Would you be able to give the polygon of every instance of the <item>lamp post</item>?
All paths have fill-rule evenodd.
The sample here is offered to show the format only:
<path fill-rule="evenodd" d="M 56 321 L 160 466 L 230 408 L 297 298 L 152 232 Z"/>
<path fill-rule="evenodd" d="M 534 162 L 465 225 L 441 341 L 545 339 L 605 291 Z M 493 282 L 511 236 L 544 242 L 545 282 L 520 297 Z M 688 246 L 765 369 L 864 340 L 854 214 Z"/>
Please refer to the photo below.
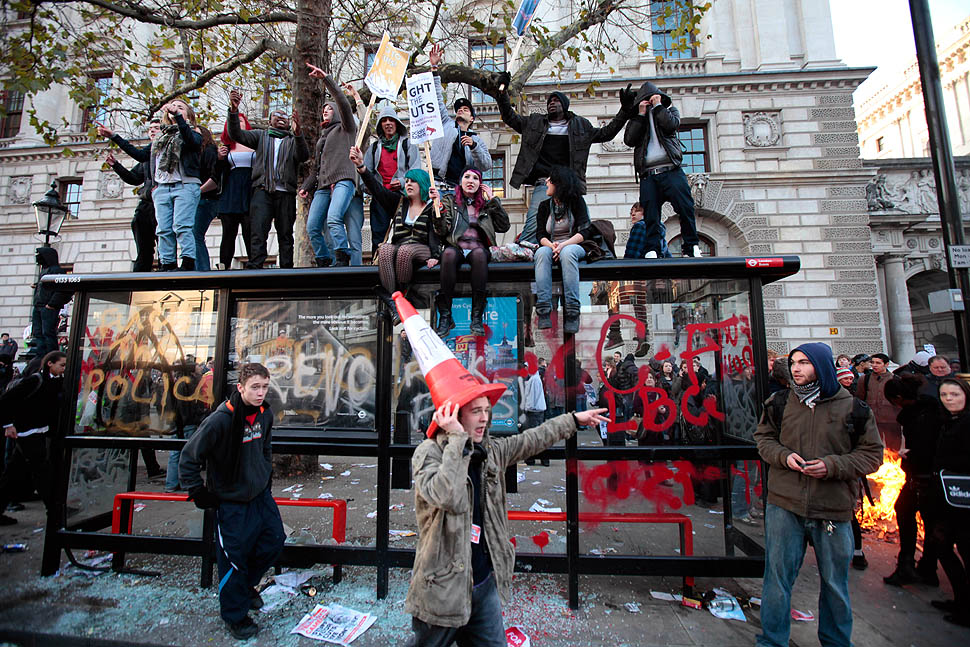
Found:
<path fill-rule="evenodd" d="M 69 212 L 68 208 L 61 204 L 55 182 L 51 182 L 51 187 L 41 200 L 32 203 L 38 228 L 38 234 L 44 236 L 44 247 L 50 247 L 50 238 L 59 236 L 59 231 Z"/>

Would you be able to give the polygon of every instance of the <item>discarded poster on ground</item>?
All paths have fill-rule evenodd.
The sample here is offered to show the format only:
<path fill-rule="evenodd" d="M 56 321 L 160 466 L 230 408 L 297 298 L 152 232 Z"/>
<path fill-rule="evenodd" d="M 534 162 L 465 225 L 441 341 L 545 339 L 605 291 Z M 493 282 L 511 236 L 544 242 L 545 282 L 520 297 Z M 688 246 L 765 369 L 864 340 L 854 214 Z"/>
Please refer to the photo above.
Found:
<path fill-rule="evenodd" d="M 716 617 L 723 619 L 731 619 L 746 622 L 746 618 L 737 599 L 726 590 L 716 587 L 713 591 L 716 596 L 708 602 L 708 610 Z"/>
<path fill-rule="evenodd" d="M 519 626 L 513 626 L 506 629 L 507 647 L 531 647 L 531 640 Z"/>
<path fill-rule="evenodd" d="M 304 616 L 298 624 L 290 633 L 295 633 L 312 639 L 325 641 L 341 645 L 349 645 L 372 625 L 377 620 L 375 616 L 334 604 L 329 607 L 318 605 L 310 612 Z"/>
<path fill-rule="evenodd" d="M 664 592 L 650 591 L 651 596 L 656 599 L 667 601 L 675 601 L 680 602 L 682 599 L 682 595 L 678 594 L 672 594 Z"/>
<path fill-rule="evenodd" d="M 314 570 L 289 570 L 285 572 L 274 576 L 274 582 L 279 585 L 293 589 L 299 588 L 303 583 L 316 576 L 323 576 L 322 572 Z"/>
<path fill-rule="evenodd" d="M 814 621 L 815 618 L 813 613 L 811 611 L 805 612 L 793 609 L 791 611 L 791 618 L 796 621 L 807 622 Z"/>
<path fill-rule="evenodd" d="M 528 509 L 532 512 L 555 513 L 561 513 L 562 511 L 560 507 L 553 507 L 550 501 L 540 498 Z"/>

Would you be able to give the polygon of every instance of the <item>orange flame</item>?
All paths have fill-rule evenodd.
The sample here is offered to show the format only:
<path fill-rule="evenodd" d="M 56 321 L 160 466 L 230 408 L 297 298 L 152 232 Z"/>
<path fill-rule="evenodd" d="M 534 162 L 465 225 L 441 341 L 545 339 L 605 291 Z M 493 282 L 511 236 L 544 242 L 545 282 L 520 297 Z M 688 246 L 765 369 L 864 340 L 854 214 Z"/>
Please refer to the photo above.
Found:
<path fill-rule="evenodd" d="M 901 468 L 901 459 L 895 452 L 887 448 L 884 452 L 884 462 L 876 472 L 868 476 L 875 504 L 870 506 L 867 499 L 863 506 L 863 514 L 859 524 L 864 528 L 874 530 L 878 529 L 884 532 L 892 532 L 896 531 L 894 504 L 905 483 L 905 474 Z"/>

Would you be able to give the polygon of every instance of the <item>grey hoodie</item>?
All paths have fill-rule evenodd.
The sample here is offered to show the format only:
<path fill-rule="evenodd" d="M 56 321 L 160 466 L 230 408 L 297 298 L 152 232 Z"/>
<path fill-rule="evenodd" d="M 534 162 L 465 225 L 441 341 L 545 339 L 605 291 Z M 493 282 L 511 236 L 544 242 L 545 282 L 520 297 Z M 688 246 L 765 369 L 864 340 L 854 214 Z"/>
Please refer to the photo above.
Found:
<path fill-rule="evenodd" d="M 377 130 L 378 138 L 365 149 L 364 164 L 369 171 L 379 176 L 377 167 L 383 148 L 380 139 L 384 134 L 379 125 L 383 119 L 389 118 L 396 122 L 399 138 L 397 148 L 397 170 L 391 180 L 398 180 L 403 186 L 405 172 L 409 169 L 409 157 L 410 149 L 408 129 L 400 119 L 392 104 L 385 101 L 377 119 Z"/>

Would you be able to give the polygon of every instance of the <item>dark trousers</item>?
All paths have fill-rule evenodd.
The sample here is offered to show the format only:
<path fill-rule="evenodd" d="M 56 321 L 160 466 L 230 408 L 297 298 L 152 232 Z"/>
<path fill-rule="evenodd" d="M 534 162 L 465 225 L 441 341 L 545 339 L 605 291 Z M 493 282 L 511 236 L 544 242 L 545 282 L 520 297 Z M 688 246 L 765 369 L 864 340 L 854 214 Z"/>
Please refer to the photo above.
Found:
<path fill-rule="evenodd" d="M 482 582 L 472 588 L 471 616 L 467 624 L 461 627 L 445 627 L 428 624 L 416 618 L 412 618 L 412 627 L 414 634 L 408 643 L 409 647 L 448 647 L 456 643 L 460 647 L 507 647 L 500 597 L 499 599 L 494 573 Z"/>
<path fill-rule="evenodd" d="M 258 187 L 253 193 L 250 204 L 251 234 L 251 244 L 252 254 L 246 266 L 251 269 L 261 269 L 267 257 L 267 242 L 271 226 L 275 226 L 278 242 L 278 267 L 283 268 L 293 268 L 294 242 L 293 231 L 296 211 L 295 194 L 280 192 L 269 193 Z"/>
<path fill-rule="evenodd" d="M 640 182 L 640 202 L 644 209 L 644 220 L 647 231 L 647 251 L 655 251 L 660 257 L 661 251 L 661 208 L 665 202 L 670 202 L 675 211 L 679 215 L 681 226 L 682 248 L 685 252 L 691 246 L 699 244 L 695 221 L 694 205 L 686 175 L 680 167 L 668 171 L 643 177 Z"/>
<path fill-rule="evenodd" d="M 927 537 L 927 543 L 930 543 L 938 556 L 939 561 L 952 587 L 958 615 L 970 618 L 970 577 L 967 569 L 970 564 L 970 511 L 946 507 L 946 503 L 941 503 L 942 508 L 938 522 L 934 524 L 931 537 Z M 959 552 L 960 558 L 953 551 L 954 543 Z M 942 497 L 942 491 L 938 496 Z"/>
<path fill-rule="evenodd" d="M 149 272 L 153 270 L 156 241 L 156 230 L 157 226 L 153 200 L 149 199 L 141 199 L 136 207 L 131 224 L 131 228 L 136 248 L 136 256 L 132 268 L 132 272 Z"/>
<path fill-rule="evenodd" d="M 921 487 L 917 476 L 907 475 L 906 481 L 898 496 L 894 506 L 899 531 L 900 543 L 898 558 L 899 563 L 914 563 L 918 531 L 918 526 L 916 517 L 918 511 L 921 515 L 927 537 L 931 535 L 932 517 L 931 501 L 932 491 L 932 486 L 928 484 Z M 936 558 L 931 541 L 924 541 L 923 559 L 927 565 L 931 564 L 935 570 Z"/>
<path fill-rule="evenodd" d="M 34 341 L 35 356 L 42 357 L 47 353 L 58 349 L 57 332 L 58 334 L 59 311 L 43 306 L 34 305 L 31 333 Z"/>
<path fill-rule="evenodd" d="M 218 559 L 220 615 L 226 622 L 237 623 L 245 617 L 250 609 L 252 589 L 258 584 L 263 574 L 276 560 L 283 548 L 285 536 L 279 510 L 268 487 L 265 491 L 248 503 L 222 502 L 217 510 L 217 540 L 219 544 Z"/>
<path fill-rule="evenodd" d="M 220 247 L 220 261 L 226 270 L 230 268 L 235 255 L 236 235 L 241 226 L 247 258 L 252 258 L 252 236 L 250 224 L 250 217 L 248 213 L 233 214 L 229 213 L 218 214 L 222 224 L 223 232 Z"/>
<path fill-rule="evenodd" d="M 48 458 L 46 434 L 33 434 L 33 435 L 17 438 L 11 455 L 6 468 L 0 480 L 0 515 L 6 510 L 7 506 L 21 490 L 22 480 L 30 479 L 47 507 L 49 505 L 51 476 Z"/>
<path fill-rule="evenodd" d="M 390 227 L 392 215 L 387 213 L 376 200 L 371 200 L 370 207 L 370 218 L 372 255 L 376 256 L 378 246 L 384 239 Z"/>

